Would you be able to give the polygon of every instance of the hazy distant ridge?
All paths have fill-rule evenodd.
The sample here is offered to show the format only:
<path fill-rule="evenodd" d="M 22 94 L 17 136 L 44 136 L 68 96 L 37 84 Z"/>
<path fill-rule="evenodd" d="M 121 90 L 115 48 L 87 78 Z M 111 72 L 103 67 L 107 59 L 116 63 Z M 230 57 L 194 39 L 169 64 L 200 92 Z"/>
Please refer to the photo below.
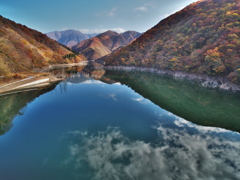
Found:
<path fill-rule="evenodd" d="M 87 39 L 91 38 L 97 35 L 97 33 L 87 34 L 85 34 L 77 30 L 67 30 L 63 31 L 55 31 L 47 33 L 45 34 L 52 39 L 57 41 L 62 44 L 69 47 L 75 45 L 80 42 Z"/>

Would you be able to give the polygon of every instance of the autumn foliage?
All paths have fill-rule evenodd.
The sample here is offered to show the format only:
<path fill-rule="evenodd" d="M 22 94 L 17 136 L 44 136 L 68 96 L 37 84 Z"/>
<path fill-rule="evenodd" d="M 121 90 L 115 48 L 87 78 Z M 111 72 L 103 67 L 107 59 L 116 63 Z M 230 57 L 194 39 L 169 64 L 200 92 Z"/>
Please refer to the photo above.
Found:
<path fill-rule="evenodd" d="M 207 74 L 217 76 L 224 76 L 229 78 L 233 82 L 240 82 L 240 77 L 239 73 L 240 65 L 240 2 L 237 0 L 203 0 L 191 4 L 182 10 L 174 14 L 163 20 L 153 28 L 149 30 L 134 42 L 126 47 L 105 58 L 106 64 L 115 65 L 132 65 L 158 68 Z"/>
<path fill-rule="evenodd" d="M 39 32 L 31 29 L 23 25 L 19 24 L 7 19 L 0 16 L 0 77 L 5 77 L 9 76 L 23 72 L 28 72 L 36 68 L 41 68 L 50 64 L 59 63 L 65 63 L 78 62 L 85 59 L 83 56 L 79 56 L 72 58 L 63 58 L 69 54 L 73 53 L 67 49 L 62 45 L 55 41 L 47 37 L 46 35 Z"/>
<path fill-rule="evenodd" d="M 103 33 L 102 33 L 95 37 L 82 41 L 76 45 L 71 47 L 73 50 L 78 52 L 82 54 L 89 60 L 95 60 L 99 58 L 109 54 L 117 49 L 130 43 L 135 39 L 141 35 L 141 34 L 135 31 L 127 31 L 123 33 L 118 33 L 110 30 Z"/>

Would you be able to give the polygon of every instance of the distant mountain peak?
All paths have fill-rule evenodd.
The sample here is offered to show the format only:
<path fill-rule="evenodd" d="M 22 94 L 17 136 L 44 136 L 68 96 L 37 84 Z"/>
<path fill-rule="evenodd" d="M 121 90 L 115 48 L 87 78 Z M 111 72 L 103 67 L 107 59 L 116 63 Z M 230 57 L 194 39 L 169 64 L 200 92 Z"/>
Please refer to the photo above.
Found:
<path fill-rule="evenodd" d="M 107 31 L 102 33 L 98 35 L 98 37 L 103 36 L 116 36 L 120 34 L 116 32 L 111 30 L 109 30 Z"/>
<path fill-rule="evenodd" d="M 77 30 L 69 29 L 68 30 L 60 31 L 55 31 L 47 33 L 45 34 L 49 37 L 54 40 L 55 40 L 64 45 L 70 47 L 77 44 L 78 43 L 82 41 L 93 37 L 97 35 L 96 33 L 90 34 L 85 34 Z"/>
<path fill-rule="evenodd" d="M 76 45 L 72 47 L 73 50 L 78 52 L 84 55 L 87 59 L 92 60 L 94 60 L 106 55 L 117 49 L 130 43 L 142 34 L 135 31 L 128 31 L 124 33 L 118 33 L 114 31 L 110 30 L 107 31 L 102 33 L 97 36 L 83 41 Z"/>

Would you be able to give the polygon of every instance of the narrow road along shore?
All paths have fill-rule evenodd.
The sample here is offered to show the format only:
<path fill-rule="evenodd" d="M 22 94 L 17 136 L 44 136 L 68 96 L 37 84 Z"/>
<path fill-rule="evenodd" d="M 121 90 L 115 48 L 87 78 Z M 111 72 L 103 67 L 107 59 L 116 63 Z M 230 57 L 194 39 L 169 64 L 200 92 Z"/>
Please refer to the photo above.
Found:
<path fill-rule="evenodd" d="M 0 86 L 0 89 L 4 88 L 11 85 L 25 81 L 29 80 L 30 79 L 35 78 L 32 76 L 21 80 L 10 83 L 6 84 L 7 85 Z"/>
<path fill-rule="evenodd" d="M 43 76 L 37 77 L 31 76 L 31 77 L 17 81 L 7 84 L 3 86 L 0 86 L 0 96 L 16 93 L 24 91 L 35 90 L 36 90 L 40 88 L 48 86 L 52 83 L 54 82 L 61 81 L 61 79 L 57 79 L 56 77 L 52 76 L 45 77 L 47 76 L 41 77 Z"/>

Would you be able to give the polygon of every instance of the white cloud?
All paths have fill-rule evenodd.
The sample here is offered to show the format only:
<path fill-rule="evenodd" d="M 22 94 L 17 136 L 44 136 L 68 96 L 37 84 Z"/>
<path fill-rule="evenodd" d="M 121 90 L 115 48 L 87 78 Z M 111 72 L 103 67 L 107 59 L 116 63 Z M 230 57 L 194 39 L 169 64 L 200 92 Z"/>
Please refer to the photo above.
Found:
<path fill-rule="evenodd" d="M 79 135 L 85 136 L 89 133 L 86 131 L 82 131 L 77 130 L 73 131 L 70 131 L 66 133 L 76 136 L 81 136 Z"/>
<path fill-rule="evenodd" d="M 93 79 L 89 79 L 81 81 L 80 80 L 78 81 L 73 81 L 72 83 L 70 78 L 68 78 L 66 82 L 68 85 L 81 84 L 101 84 L 105 85 L 106 83 L 103 82 L 98 80 Z"/>
<path fill-rule="evenodd" d="M 102 98 L 110 99 L 114 101 L 118 101 L 117 94 L 115 93 L 102 93 L 98 95 Z"/>
<path fill-rule="evenodd" d="M 126 31 L 125 29 L 121 28 L 112 28 L 108 29 L 104 28 L 99 28 L 101 29 L 77 29 L 83 33 L 87 34 L 96 33 L 102 33 L 107 31 L 110 30 L 120 33 L 122 33 Z"/>
<path fill-rule="evenodd" d="M 228 130 L 222 128 L 210 127 L 197 125 L 190 122 L 182 118 L 178 117 L 174 122 L 174 124 L 178 126 L 179 127 L 189 127 L 197 129 L 199 132 L 203 132 L 208 133 L 213 132 L 217 133 L 224 132 L 228 132 Z"/>
<path fill-rule="evenodd" d="M 108 96 L 114 100 L 114 101 L 118 101 L 116 97 L 116 94 L 113 93 Z"/>
<path fill-rule="evenodd" d="M 144 100 L 141 96 L 140 98 L 133 98 L 131 99 L 135 101 L 142 102 Z"/>
<path fill-rule="evenodd" d="M 153 8 L 154 6 L 154 4 L 152 3 L 145 3 L 144 5 L 136 8 L 133 10 L 138 11 L 146 12 L 150 9 L 148 8 Z"/>
<path fill-rule="evenodd" d="M 110 10 L 108 11 L 103 11 L 99 13 L 95 14 L 98 16 L 102 16 L 115 17 L 117 9 L 118 8 L 114 7 Z"/>
<path fill-rule="evenodd" d="M 81 136 L 82 142 L 78 144 L 71 144 L 69 147 L 69 154 L 76 167 L 81 167 L 81 163 L 85 162 L 91 167 L 95 175 L 95 179 L 105 179 L 107 180 L 114 179 L 118 180 L 123 179 L 148 179 L 155 180 L 162 179 L 166 180 L 177 179 L 193 179 L 200 180 L 209 179 L 214 180 L 223 179 L 236 180 L 240 178 L 240 174 L 239 170 L 240 166 L 240 160 L 239 153 L 240 143 L 236 140 L 232 140 L 221 135 L 221 131 L 214 136 L 210 133 L 190 134 L 185 131 L 187 130 L 174 129 L 160 126 L 156 129 L 159 135 L 158 140 L 159 144 L 151 145 L 153 144 L 138 140 L 132 140 L 122 134 L 118 128 L 109 128 L 105 131 L 92 135 Z"/>
<path fill-rule="evenodd" d="M 80 84 L 106 84 L 104 82 L 97 80 L 89 79 L 85 81 Z"/>
<path fill-rule="evenodd" d="M 142 6 L 134 9 L 137 11 L 144 11 L 144 12 L 148 11 L 148 7 L 144 6 Z"/>
<path fill-rule="evenodd" d="M 109 12 L 105 13 L 109 16 L 114 17 L 115 15 L 115 13 L 117 9 L 115 6 L 114 8 L 112 8 Z"/>
<path fill-rule="evenodd" d="M 149 100 L 142 97 L 138 97 L 140 98 L 132 98 L 133 101 L 136 101 L 142 104 L 146 104 L 150 102 Z"/>

